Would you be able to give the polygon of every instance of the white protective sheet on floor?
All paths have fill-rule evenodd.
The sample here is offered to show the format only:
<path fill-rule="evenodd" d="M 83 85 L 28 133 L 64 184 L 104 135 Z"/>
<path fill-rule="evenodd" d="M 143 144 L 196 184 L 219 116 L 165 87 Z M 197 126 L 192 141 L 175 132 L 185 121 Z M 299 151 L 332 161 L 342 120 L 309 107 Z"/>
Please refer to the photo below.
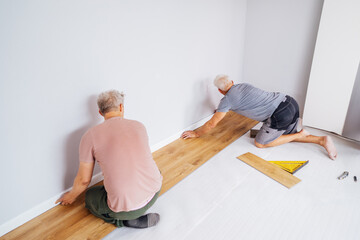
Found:
<path fill-rule="evenodd" d="M 333 138 L 337 147 L 339 156 L 337 160 L 333 161 L 328 158 L 326 153 L 321 147 L 312 144 L 292 143 L 270 149 L 258 149 L 253 145 L 253 141 L 247 133 L 211 159 L 197 170 L 160 197 L 149 212 L 158 212 L 161 216 L 161 220 L 157 226 L 142 230 L 127 228 L 121 228 L 114 231 L 105 238 L 106 240 L 119 239 L 155 239 L 159 240 L 192 239 L 227 239 L 258 240 L 324 239 L 328 240 L 335 239 L 359 240 L 360 236 L 359 224 L 360 220 L 360 182 L 354 182 L 353 178 L 355 174 L 360 181 L 360 145 L 338 138 Z M 267 160 L 308 160 L 311 161 L 294 175 L 303 180 L 290 190 L 239 160 L 235 157 L 247 152 L 251 152 Z M 344 171 L 349 171 L 349 177 L 343 180 L 336 179 Z M 319 135 L 326 134 L 317 130 L 308 129 L 312 134 Z"/>

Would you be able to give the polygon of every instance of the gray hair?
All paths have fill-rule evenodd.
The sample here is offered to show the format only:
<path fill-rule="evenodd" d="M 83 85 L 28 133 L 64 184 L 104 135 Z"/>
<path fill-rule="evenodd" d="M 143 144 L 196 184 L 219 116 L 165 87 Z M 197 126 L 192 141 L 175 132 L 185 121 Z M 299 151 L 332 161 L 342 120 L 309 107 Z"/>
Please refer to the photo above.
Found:
<path fill-rule="evenodd" d="M 101 113 L 104 114 L 108 112 L 117 110 L 120 104 L 123 104 L 124 100 L 124 93 L 120 92 L 116 90 L 109 90 L 98 95 L 97 101 L 98 107 Z"/>
<path fill-rule="evenodd" d="M 219 76 L 218 74 L 214 80 L 214 85 L 219 89 L 225 91 L 227 91 L 232 82 L 230 81 L 228 76 L 223 74 L 220 74 Z"/>

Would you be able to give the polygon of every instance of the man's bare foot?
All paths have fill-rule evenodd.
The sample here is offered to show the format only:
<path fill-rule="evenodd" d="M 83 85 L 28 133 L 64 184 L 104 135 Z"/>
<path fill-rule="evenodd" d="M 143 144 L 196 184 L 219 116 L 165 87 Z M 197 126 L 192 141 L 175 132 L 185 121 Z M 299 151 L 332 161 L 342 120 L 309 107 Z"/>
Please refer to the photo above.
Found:
<path fill-rule="evenodd" d="M 325 148 L 328 153 L 329 157 L 334 161 L 337 156 L 337 152 L 334 144 L 331 138 L 332 137 L 326 136 L 324 136 L 323 139 L 323 141 L 321 145 Z"/>

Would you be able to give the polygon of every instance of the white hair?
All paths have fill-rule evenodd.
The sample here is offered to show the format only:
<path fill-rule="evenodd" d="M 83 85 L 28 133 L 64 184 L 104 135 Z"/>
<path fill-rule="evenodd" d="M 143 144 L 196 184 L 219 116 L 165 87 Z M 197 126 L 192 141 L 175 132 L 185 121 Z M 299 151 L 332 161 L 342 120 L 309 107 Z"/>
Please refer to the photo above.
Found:
<path fill-rule="evenodd" d="M 232 82 L 230 81 L 228 76 L 224 74 L 220 74 L 219 76 L 218 74 L 214 80 L 214 85 L 219 89 L 225 91 L 227 91 Z"/>
<path fill-rule="evenodd" d="M 119 91 L 115 90 L 108 90 L 110 91 L 103 92 L 98 96 L 97 101 L 98 107 L 101 113 L 104 114 L 108 112 L 117 110 L 120 104 L 123 104 L 124 100 L 124 96 L 125 96 L 123 92 L 120 93 Z"/>

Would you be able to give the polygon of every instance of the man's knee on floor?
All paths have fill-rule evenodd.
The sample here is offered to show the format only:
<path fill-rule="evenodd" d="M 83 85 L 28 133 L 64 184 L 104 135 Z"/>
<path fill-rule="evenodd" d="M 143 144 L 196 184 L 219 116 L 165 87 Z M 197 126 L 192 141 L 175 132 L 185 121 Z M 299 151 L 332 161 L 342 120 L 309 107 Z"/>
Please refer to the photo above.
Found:
<path fill-rule="evenodd" d="M 266 144 L 262 144 L 258 143 L 255 139 L 254 143 L 256 147 L 261 148 L 266 148 L 269 146 Z"/>
<path fill-rule="evenodd" d="M 94 188 L 89 188 L 88 190 L 87 188 L 85 195 L 85 199 L 91 198 L 97 194 L 98 190 Z"/>
<path fill-rule="evenodd" d="M 85 202 L 86 206 L 92 206 L 93 208 L 93 205 L 98 203 L 104 196 L 105 191 L 103 186 L 95 186 L 88 189 L 85 194 Z"/>
<path fill-rule="evenodd" d="M 90 206 L 92 201 L 90 200 L 92 200 L 95 193 L 95 191 L 91 189 L 88 189 L 85 194 L 85 203 L 86 207 L 89 207 Z"/>

